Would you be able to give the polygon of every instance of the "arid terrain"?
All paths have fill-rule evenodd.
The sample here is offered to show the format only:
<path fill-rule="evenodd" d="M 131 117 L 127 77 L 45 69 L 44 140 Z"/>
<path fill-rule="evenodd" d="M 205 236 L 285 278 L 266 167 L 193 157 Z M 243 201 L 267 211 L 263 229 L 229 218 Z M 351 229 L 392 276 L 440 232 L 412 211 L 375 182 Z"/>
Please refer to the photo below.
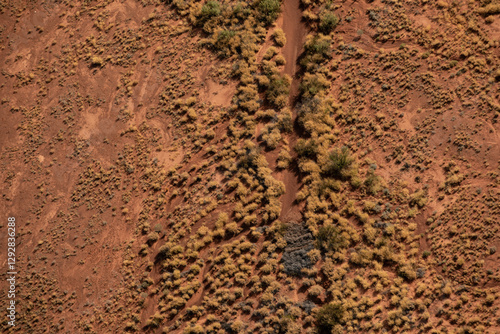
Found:
<path fill-rule="evenodd" d="M 500 333 L 500 0 L 206 0 L 0 0 L 0 278 L 0 330 L 4 333 L 178 333 L 182 334 L 243 333 L 279 334 L 384 333 Z M 16 324 L 11 326 L 7 317 L 7 264 L 8 216 L 16 219 Z"/>

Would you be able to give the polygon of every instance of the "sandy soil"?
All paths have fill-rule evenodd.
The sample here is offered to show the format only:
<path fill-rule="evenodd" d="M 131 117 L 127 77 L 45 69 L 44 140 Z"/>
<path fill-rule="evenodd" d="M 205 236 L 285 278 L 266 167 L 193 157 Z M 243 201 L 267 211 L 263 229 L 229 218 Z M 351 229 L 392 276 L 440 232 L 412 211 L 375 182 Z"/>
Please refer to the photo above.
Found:
<path fill-rule="evenodd" d="M 294 130 L 284 135 L 276 150 L 261 151 L 272 173 L 267 179 L 241 167 L 247 139 L 258 145 L 257 135 L 243 132 L 249 123 L 258 135 L 266 123 L 238 110 L 237 91 L 244 86 L 232 73 L 242 56 L 221 58 L 207 40 L 210 28 L 191 24 L 203 5 L 197 2 L 190 10 L 153 0 L 127 0 L 119 1 L 0 1 L 0 211 L 18 221 L 19 323 L 14 330 L 8 327 L 2 312 L 0 328 L 5 333 L 180 333 L 219 329 L 229 333 L 309 332 L 314 326 L 314 314 L 301 311 L 304 301 L 322 306 L 341 297 L 346 306 L 345 333 L 395 332 L 437 332 L 500 333 L 499 208 L 500 129 L 499 124 L 500 19 L 497 14 L 478 15 L 482 2 L 418 2 L 365 1 L 300 4 L 300 0 L 284 0 L 277 22 L 255 32 L 264 40 L 255 44 L 256 69 L 245 79 L 253 84 L 265 53 L 273 43 L 270 37 L 275 28 L 283 28 L 287 41 L 279 51 L 287 61 L 281 72 L 293 78 L 287 105 L 292 109 Z M 329 150 L 346 144 L 355 159 L 358 179 L 340 181 L 339 190 L 297 203 L 297 192 L 327 179 L 303 181 L 294 147 L 299 138 L 307 138 L 297 124 L 296 106 L 304 73 L 298 63 L 307 33 L 317 34 L 319 15 L 328 6 L 341 20 L 330 35 L 329 56 L 321 65 L 329 86 L 324 94 L 336 103 Z M 341 235 L 350 240 L 332 255 L 321 249 L 305 275 L 291 278 L 281 270 L 286 227 L 263 220 L 268 199 L 258 195 L 274 180 L 284 181 L 285 193 L 279 197 L 281 223 L 304 222 L 311 233 L 328 224 L 343 228 Z M 279 150 L 287 141 L 293 159 L 290 167 L 280 172 L 275 165 Z M 6 219 L 0 222 L 0 249 L 5 250 Z M 372 191 L 367 187 L 370 170 L 376 175 L 379 188 Z M 268 108 L 264 90 L 258 91 L 260 109 Z M 0 301 L 5 302 L 6 280 L 2 279 Z M 287 320 L 296 319 L 289 328 L 281 327 Z M 0 264 L 5 269 L 6 257 L 2 250 Z M 236 30 L 244 26 L 237 18 Z"/>
<path fill-rule="evenodd" d="M 284 1 L 282 17 L 278 18 L 278 24 L 283 30 L 287 40 L 282 50 L 283 55 L 286 61 L 283 73 L 289 75 L 292 79 L 289 102 L 292 111 L 293 119 L 295 125 L 297 114 L 295 108 L 295 102 L 299 92 L 299 87 L 300 81 L 298 77 L 298 59 L 303 50 L 303 46 L 307 32 L 305 24 L 302 20 L 302 13 L 299 0 Z M 282 198 L 282 206 L 281 219 L 285 220 L 296 220 L 300 219 L 299 210 L 295 201 L 295 197 L 300 187 L 298 171 L 296 164 L 292 164 L 291 168 L 284 171 L 276 177 L 284 181 L 286 192 Z M 297 135 L 293 133 L 287 137 L 290 147 L 294 147 L 297 139 Z M 295 160 L 295 154 L 293 154 L 294 162 Z"/>

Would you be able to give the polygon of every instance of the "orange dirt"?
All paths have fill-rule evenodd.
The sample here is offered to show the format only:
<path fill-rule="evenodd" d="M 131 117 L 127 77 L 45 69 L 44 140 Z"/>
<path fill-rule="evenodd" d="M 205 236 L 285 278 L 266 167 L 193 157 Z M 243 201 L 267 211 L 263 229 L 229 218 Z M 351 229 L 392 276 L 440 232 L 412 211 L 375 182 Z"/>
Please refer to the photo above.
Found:
<path fill-rule="evenodd" d="M 292 78 L 289 101 L 292 112 L 292 123 L 295 124 L 297 116 L 295 105 L 296 98 L 298 97 L 300 80 L 297 76 L 298 74 L 298 59 L 303 50 L 303 46 L 307 32 L 305 24 L 302 20 L 302 12 L 300 8 L 300 0 L 291 0 L 289 1 L 284 1 L 282 16 L 278 20 L 278 26 L 281 26 L 286 36 L 286 42 L 282 50 L 283 55 L 286 61 L 283 72 Z M 299 210 L 295 201 L 296 195 L 300 188 L 299 176 L 296 164 L 292 162 L 291 167 L 276 176 L 283 181 L 286 188 L 286 193 L 281 197 L 282 205 L 282 210 L 280 216 L 282 220 L 300 220 Z M 289 148 L 293 148 L 296 143 L 297 135 L 293 133 L 288 136 Z M 294 150 L 292 154 L 293 161 L 296 161 L 296 156 Z"/>
<path fill-rule="evenodd" d="M 429 332 L 500 333 L 500 317 L 500 134 L 500 18 L 497 13 L 479 14 L 484 7 L 499 1 L 282 1 L 282 12 L 271 26 L 259 25 L 258 2 L 216 1 L 208 24 L 199 24 L 206 1 L 125 0 L 0 1 L 0 212 L 4 212 L 0 222 L 0 332 L 5 333 L 258 333 L 307 333 L 315 330 L 315 312 L 301 310 L 304 302 L 320 307 L 332 302 L 346 306 L 341 330 L 348 333 Z M 320 154 L 300 158 L 319 169 L 329 151 L 346 145 L 355 162 L 348 177 L 300 171 L 294 146 L 300 138 L 310 138 L 297 124 L 300 83 L 306 69 L 298 64 L 307 33 L 316 34 L 322 12 L 333 12 L 341 19 L 329 35 L 324 59 L 313 70 L 327 81 L 321 95 L 336 107 L 309 123 L 323 140 Z M 295 130 L 283 134 L 276 150 L 259 151 L 257 159 L 247 162 L 247 142 L 259 142 L 255 135 L 276 119 L 255 119 L 255 110 L 247 112 L 241 101 L 247 97 L 262 109 L 269 109 L 261 67 L 276 26 L 285 31 L 286 43 L 279 51 L 286 61 L 280 72 L 292 77 L 288 104 Z M 304 222 L 317 248 L 302 257 L 304 276 L 289 276 L 282 267 L 287 225 L 277 224 L 276 215 L 282 223 Z M 12 329 L 5 321 L 7 216 L 17 217 L 18 324 Z M 289 169 L 277 170 L 278 151 L 287 144 L 293 159 Z M 284 182 L 285 194 L 272 198 L 276 179 Z M 307 189 L 308 199 L 296 203 L 297 193 Z M 218 53 L 235 46 L 226 59 Z M 328 125 L 318 123 L 322 116 L 330 117 Z M 331 238 L 322 244 L 322 235 Z"/>

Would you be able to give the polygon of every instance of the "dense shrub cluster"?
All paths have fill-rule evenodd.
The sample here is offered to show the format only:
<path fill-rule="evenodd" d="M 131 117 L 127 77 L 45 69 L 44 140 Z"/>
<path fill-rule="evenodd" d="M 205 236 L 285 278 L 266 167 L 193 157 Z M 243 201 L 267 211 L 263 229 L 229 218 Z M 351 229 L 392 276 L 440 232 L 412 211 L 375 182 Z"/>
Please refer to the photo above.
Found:
<path fill-rule="evenodd" d="M 330 86 L 330 82 L 327 79 L 323 74 L 319 73 L 314 74 L 306 73 L 304 76 L 302 81 L 300 85 L 300 93 L 304 99 L 308 99 L 312 98 L 321 92 L 326 90 Z"/>
<path fill-rule="evenodd" d="M 319 34 L 317 35 L 309 35 L 306 42 L 304 46 L 304 55 L 300 62 L 300 63 L 307 71 L 312 73 L 311 70 L 316 68 L 322 63 L 327 60 L 331 58 L 331 39 L 327 36 Z"/>
<path fill-rule="evenodd" d="M 202 8 L 199 16 L 198 17 L 198 24 L 202 24 L 215 17 L 218 17 L 221 13 L 221 7 L 218 1 L 209 0 L 206 3 Z"/>
<path fill-rule="evenodd" d="M 344 308 L 339 304 L 326 304 L 320 308 L 316 315 L 315 323 L 319 334 L 331 334 L 335 327 L 342 323 L 344 315 Z"/>
<path fill-rule="evenodd" d="M 225 58 L 229 57 L 236 52 L 237 39 L 235 37 L 237 32 L 230 30 L 220 30 L 216 35 L 216 39 L 213 45 L 214 48 L 217 52 L 220 57 Z"/>
<path fill-rule="evenodd" d="M 257 9 L 259 13 L 259 19 L 263 21 L 267 25 L 268 25 L 275 21 L 279 15 L 281 10 L 281 4 L 279 0 L 259 0 L 257 3 Z"/>

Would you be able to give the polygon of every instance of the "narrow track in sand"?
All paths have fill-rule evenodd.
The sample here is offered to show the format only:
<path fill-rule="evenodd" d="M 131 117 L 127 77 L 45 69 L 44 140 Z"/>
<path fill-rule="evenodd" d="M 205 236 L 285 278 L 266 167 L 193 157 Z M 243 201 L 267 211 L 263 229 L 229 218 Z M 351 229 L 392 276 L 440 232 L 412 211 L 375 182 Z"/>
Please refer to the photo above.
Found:
<path fill-rule="evenodd" d="M 293 161 L 289 168 L 283 171 L 281 178 L 285 185 L 285 194 L 281 197 L 282 205 L 282 209 L 280 217 L 282 221 L 293 220 L 297 220 L 301 218 L 299 207 L 295 202 L 296 195 L 300 188 L 299 176 L 296 161 L 296 155 L 293 149 L 297 141 L 298 137 L 295 128 L 297 113 L 295 104 L 299 93 L 299 87 L 300 81 L 298 77 L 298 69 L 299 71 L 298 59 L 303 51 L 303 46 L 307 32 L 305 23 L 302 20 L 302 12 L 300 8 L 300 0 L 284 0 L 282 17 L 279 23 L 285 34 L 286 38 L 286 42 L 282 51 L 286 62 L 283 73 L 289 75 L 292 79 L 289 100 L 289 106 L 292 111 L 292 118 L 294 126 L 294 131 L 288 135 L 288 140 Z"/>

